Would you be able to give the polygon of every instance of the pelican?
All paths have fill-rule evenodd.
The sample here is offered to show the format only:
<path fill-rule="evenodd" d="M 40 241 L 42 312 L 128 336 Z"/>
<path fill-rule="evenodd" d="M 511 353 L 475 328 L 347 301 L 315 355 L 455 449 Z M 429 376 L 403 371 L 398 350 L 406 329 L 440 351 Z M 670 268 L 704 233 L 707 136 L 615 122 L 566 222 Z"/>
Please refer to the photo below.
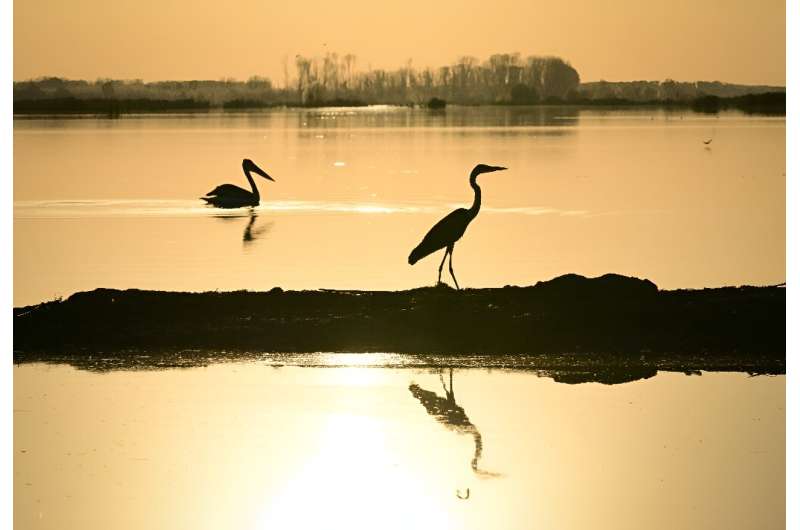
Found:
<path fill-rule="evenodd" d="M 249 159 L 244 159 L 242 163 L 242 168 L 245 175 L 250 184 L 252 192 L 231 184 L 225 184 L 218 186 L 200 199 L 213 206 L 221 208 L 236 208 L 248 206 L 259 206 L 260 194 L 252 177 L 251 172 L 255 173 L 271 181 L 275 180 Z"/>
<path fill-rule="evenodd" d="M 438 270 L 438 283 L 441 283 L 442 268 L 446 258 L 450 254 L 449 270 L 457 289 L 460 289 L 453 271 L 452 256 L 454 245 L 463 235 L 471 221 L 476 217 L 479 212 L 481 204 L 481 190 L 476 180 L 480 174 L 508 169 L 504 167 L 479 164 L 472 171 L 469 178 L 469 182 L 474 191 L 474 200 L 472 205 L 469 209 L 461 208 L 455 210 L 442 219 L 430 229 L 418 246 L 412 250 L 408 258 L 408 264 L 413 265 L 421 259 L 443 248 L 447 249 Z"/>

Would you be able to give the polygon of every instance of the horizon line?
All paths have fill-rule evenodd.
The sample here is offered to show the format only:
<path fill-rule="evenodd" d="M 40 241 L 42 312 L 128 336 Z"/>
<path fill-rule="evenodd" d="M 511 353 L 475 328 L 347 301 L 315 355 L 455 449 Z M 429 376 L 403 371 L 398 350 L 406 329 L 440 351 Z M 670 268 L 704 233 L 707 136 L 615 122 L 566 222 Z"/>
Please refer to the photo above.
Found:
<path fill-rule="evenodd" d="M 21 79 L 13 79 L 12 83 L 20 83 L 40 81 L 46 79 L 60 79 L 66 81 L 82 81 L 89 82 L 108 81 L 154 83 L 171 82 L 226 82 L 245 83 L 254 78 L 258 78 L 272 82 L 272 77 L 253 74 L 247 80 L 235 77 L 201 78 L 179 78 L 149 79 L 134 77 L 112 77 L 98 76 L 93 79 L 63 76 L 59 75 L 43 75 Z M 580 85 L 604 82 L 609 83 L 664 82 L 671 81 L 678 83 L 718 83 L 730 85 L 751 86 L 759 86 L 786 89 L 786 83 L 780 84 L 775 84 L 764 82 L 752 83 L 704 79 L 687 80 L 665 77 L 660 79 L 637 78 L 633 79 L 607 79 L 579 80 Z M 272 88 L 280 90 L 284 88 L 276 86 Z M 296 83 L 297 79 L 292 79 L 292 83 Z M 290 84 L 290 89 L 295 89 Z"/>

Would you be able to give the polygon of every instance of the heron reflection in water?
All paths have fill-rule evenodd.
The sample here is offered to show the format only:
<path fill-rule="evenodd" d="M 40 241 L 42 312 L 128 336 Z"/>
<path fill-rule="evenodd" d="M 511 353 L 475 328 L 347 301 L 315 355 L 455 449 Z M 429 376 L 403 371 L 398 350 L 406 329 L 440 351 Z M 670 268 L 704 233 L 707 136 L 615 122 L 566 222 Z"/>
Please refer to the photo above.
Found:
<path fill-rule="evenodd" d="M 467 434 L 473 436 L 475 447 L 470 466 L 475 474 L 483 478 L 500 476 L 499 474 L 480 469 L 479 464 L 483 449 L 482 437 L 478 429 L 468 418 L 463 408 L 456 403 L 453 387 L 453 369 L 449 368 L 449 390 L 446 386 L 442 372 L 439 373 L 441 383 L 446 397 L 441 397 L 434 392 L 422 389 L 418 384 L 412 383 L 409 387 L 410 392 L 425 408 L 428 414 L 432 416 L 447 428 L 461 434 Z"/>

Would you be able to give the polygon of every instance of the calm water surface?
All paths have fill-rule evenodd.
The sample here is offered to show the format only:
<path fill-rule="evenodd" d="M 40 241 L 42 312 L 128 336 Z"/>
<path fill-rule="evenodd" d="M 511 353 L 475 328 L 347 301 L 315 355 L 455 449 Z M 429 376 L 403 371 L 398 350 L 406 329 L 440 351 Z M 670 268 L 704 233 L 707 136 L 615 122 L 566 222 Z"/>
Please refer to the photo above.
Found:
<path fill-rule="evenodd" d="M 30 304 L 101 286 L 182 290 L 304 288 L 398 289 L 432 284 L 439 264 L 435 256 L 409 268 L 405 258 L 429 227 L 450 209 L 472 203 L 467 173 L 478 162 L 508 166 L 510 171 L 482 176 L 483 210 L 455 251 L 454 262 L 461 284 L 474 287 L 532 283 L 572 271 L 590 276 L 611 272 L 649 278 L 664 288 L 780 283 L 785 281 L 785 119 L 724 114 L 719 117 L 651 110 L 604 111 L 563 108 L 453 108 L 441 113 L 381 106 L 363 109 L 280 110 L 250 113 L 128 116 L 121 119 L 14 119 L 14 305 Z M 252 158 L 278 181 L 258 180 L 263 204 L 254 210 L 221 211 L 205 207 L 197 198 L 225 181 L 247 187 L 240 165 L 242 157 Z"/>
<path fill-rule="evenodd" d="M 563 384 L 529 371 L 475 368 L 448 370 L 416 367 L 401 356 L 317 354 L 312 367 L 281 359 L 211 364 L 205 367 L 144 371 L 85 371 L 65 365 L 24 364 L 14 367 L 14 503 L 16 528 L 45 529 L 237 528 L 242 529 L 327 528 L 538 529 L 777 529 L 785 527 L 785 378 L 729 373 L 704 373 L 698 377 L 669 372 L 625 384 Z"/>
<path fill-rule="evenodd" d="M 565 108 L 453 108 L 441 114 L 395 107 L 125 117 L 121 119 L 14 119 L 14 304 L 25 305 L 101 286 L 181 290 L 301 288 L 399 289 L 434 283 L 437 258 L 408 267 L 406 255 L 438 217 L 473 200 L 466 175 L 477 162 L 506 165 L 511 170 L 481 177 L 484 208 L 454 252 L 459 282 L 470 287 L 528 284 L 572 271 L 591 276 L 611 272 L 647 277 L 665 288 L 778 283 L 785 281 L 785 119 L 724 114 L 717 117 L 655 111 L 581 111 Z M 162 370 L 107 369 L 111 364 L 77 368 L 64 364 L 22 364 L 14 367 L 14 480 L 16 529 L 264 528 L 599 529 L 782 528 L 785 503 L 785 378 L 730 373 L 664 374 L 615 385 L 560 383 L 533 370 L 489 368 L 479 359 L 454 371 L 419 365 L 405 356 L 320 354 L 310 357 L 274 357 Z M 239 167 L 242 157 L 252 158 L 278 181 L 258 180 L 263 204 L 254 210 L 221 211 L 204 207 L 197 198 L 223 181 L 247 186 Z"/>

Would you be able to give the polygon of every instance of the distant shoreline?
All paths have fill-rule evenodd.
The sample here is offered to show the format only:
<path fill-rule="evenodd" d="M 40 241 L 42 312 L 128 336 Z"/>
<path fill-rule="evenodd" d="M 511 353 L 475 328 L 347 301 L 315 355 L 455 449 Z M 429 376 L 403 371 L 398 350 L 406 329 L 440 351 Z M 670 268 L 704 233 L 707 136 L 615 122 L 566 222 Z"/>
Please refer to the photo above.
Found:
<path fill-rule="evenodd" d="M 79 359 L 103 354 L 118 358 L 145 352 L 172 352 L 183 357 L 210 350 L 236 356 L 254 352 L 383 352 L 452 355 L 567 355 L 596 360 L 608 355 L 624 363 L 647 361 L 646 365 L 693 369 L 736 369 L 774 373 L 785 371 L 785 288 L 781 286 L 662 291 L 649 281 L 610 274 L 592 279 L 570 274 L 531 286 L 456 291 L 446 287 L 422 288 L 405 291 L 321 291 L 217 292 L 195 293 L 103 289 L 75 294 L 67 299 L 14 309 L 14 357 L 16 362 L 74 357 Z"/>
<path fill-rule="evenodd" d="M 322 101 L 314 104 L 237 102 L 215 106 L 206 101 L 180 100 L 123 99 L 117 100 L 64 98 L 56 99 L 30 100 L 14 103 L 14 117 L 87 115 L 102 117 L 117 117 L 128 114 L 142 114 L 236 112 L 255 110 L 289 109 L 350 108 L 377 106 L 405 107 L 425 109 L 432 113 L 446 113 L 446 107 L 433 109 L 420 105 L 398 105 L 387 103 L 368 103 L 351 100 L 340 100 Z M 505 102 L 467 105 L 459 104 L 450 106 L 463 107 L 553 108 L 566 107 L 584 109 L 651 109 L 685 111 L 712 114 L 728 110 L 737 110 L 748 114 L 785 116 L 785 92 L 769 93 L 725 98 L 710 96 L 687 101 L 639 101 L 611 98 L 605 99 L 568 101 L 554 100 L 532 104 L 516 104 Z"/>

